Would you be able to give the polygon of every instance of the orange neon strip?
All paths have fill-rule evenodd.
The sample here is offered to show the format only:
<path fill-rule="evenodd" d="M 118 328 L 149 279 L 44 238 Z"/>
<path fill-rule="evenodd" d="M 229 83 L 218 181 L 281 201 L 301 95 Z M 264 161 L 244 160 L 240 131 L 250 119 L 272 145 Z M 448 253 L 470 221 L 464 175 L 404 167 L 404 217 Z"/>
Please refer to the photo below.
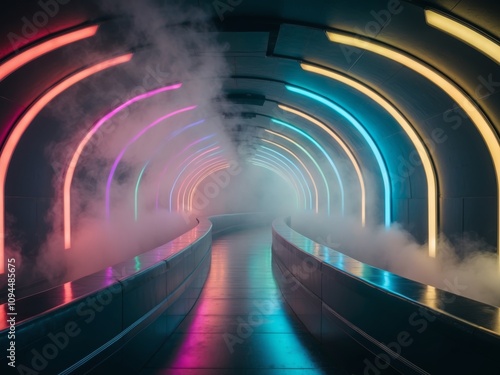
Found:
<path fill-rule="evenodd" d="M 37 115 L 57 96 L 75 84 L 92 75 L 116 65 L 130 61 L 133 55 L 129 53 L 96 64 L 88 68 L 78 72 L 68 77 L 47 91 L 35 101 L 21 117 L 19 117 L 6 141 L 0 156 L 0 253 L 0 264 L 3 264 L 5 249 L 5 183 L 10 161 L 19 141 L 28 127 Z M 5 272 L 2 267 L 1 273 Z"/>
<path fill-rule="evenodd" d="M 356 173 L 357 174 L 361 192 L 361 219 L 362 225 L 364 228 L 366 221 L 366 192 L 364 179 L 358 162 L 351 150 L 343 140 L 331 129 L 325 124 L 321 122 L 315 118 L 305 113 L 293 108 L 284 105 L 278 104 L 279 108 L 283 110 L 297 115 L 303 118 L 316 125 L 326 132 L 331 138 L 335 140 L 337 144 L 341 147 L 352 163 Z"/>
<path fill-rule="evenodd" d="M 21 67 L 43 55 L 48 53 L 54 50 L 77 41 L 94 36 L 98 30 L 99 26 L 98 25 L 94 25 L 77 30 L 51 39 L 34 46 L 25 51 L 20 53 L 4 62 L 0 67 L 0 81 L 2 80 Z"/>
<path fill-rule="evenodd" d="M 183 184 L 182 183 L 181 188 L 179 191 L 179 200 L 182 193 L 182 200 L 179 202 L 182 203 L 182 210 L 189 210 L 190 206 L 189 198 L 186 194 L 186 192 L 190 191 L 189 187 L 206 169 L 218 163 L 227 163 L 222 156 L 217 156 L 214 158 L 208 160 L 197 165 L 195 170 L 188 174 L 185 180 L 186 181 L 185 188 L 182 188 Z"/>
<path fill-rule="evenodd" d="M 197 180 L 193 186 L 190 190 L 188 194 L 188 207 L 189 211 L 193 211 L 193 203 L 195 194 L 198 187 L 204 180 L 212 174 L 213 174 L 221 170 L 229 168 L 231 166 L 226 162 L 225 161 L 223 165 L 218 165 L 215 167 L 209 170 Z"/>
<path fill-rule="evenodd" d="M 263 141 L 273 144 L 278 147 L 288 152 L 296 158 L 306 171 L 310 178 L 314 188 L 315 194 L 315 212 L 319 214 L 319 193 L 316 182 L 313 177 L 309 170 L 298 156 L 290 150 L 281 145 L 263 138 Z M 265 131 L 270 134 L 272 134 L 276 136 L 286 140 L 291 143 L 297 146 L 303 150 L 298 143 L 283 135 L 273 131 L 266 129 Z M 311 160 L 313 160 L 311 156 L 308 155 Z M 319 166 L 317 169 L 321 172 Z"/>

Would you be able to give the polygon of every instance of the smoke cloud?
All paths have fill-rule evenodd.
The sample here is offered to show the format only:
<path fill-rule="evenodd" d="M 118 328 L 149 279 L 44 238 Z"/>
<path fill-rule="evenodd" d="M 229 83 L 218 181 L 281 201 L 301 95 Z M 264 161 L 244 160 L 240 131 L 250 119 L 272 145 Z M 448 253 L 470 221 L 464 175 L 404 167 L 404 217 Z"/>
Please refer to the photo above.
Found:
<path fill-rule="evenodd" d="M 352 219 L 327 217 L 312 215 L 294 215 L 292 219 L 293 228 L 305 236 L 367 264 L 440 289 L 448 290 L 450 283 L 458 282 L 464 288 L 460 291 L 449 291 L 495 306 L 500 306 L 500 278 L 496 255 L 493 249 L 482 242 L 463 239 L 454 245 L 444 237 L 438 241 L 437 258 L 429 258 L 426 245 L 420 245 L 413 239 L 411 235 L 396 224 L 389 229 L 373 226 L 362 228 L 358 222 Z"/>

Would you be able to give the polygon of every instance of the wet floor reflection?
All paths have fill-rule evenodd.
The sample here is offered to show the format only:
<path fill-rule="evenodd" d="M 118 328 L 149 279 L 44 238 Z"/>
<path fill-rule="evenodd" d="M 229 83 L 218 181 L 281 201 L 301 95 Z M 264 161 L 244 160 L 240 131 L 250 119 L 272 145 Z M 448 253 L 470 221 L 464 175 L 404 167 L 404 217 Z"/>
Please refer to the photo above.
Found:
<path fill-rule="evenodd" d="M 209 276 L 199 300 L 191 312 L 143 370 L 143 374 L 305 374 L 343 374 L 347 372 L 337 370 L 327 358 L 322 355 L 317 343 L 287 308 L 272 274 L 271 229 L 266 228 L 235 233 L 215 241 L 213 245 L 212 263 Z"/>

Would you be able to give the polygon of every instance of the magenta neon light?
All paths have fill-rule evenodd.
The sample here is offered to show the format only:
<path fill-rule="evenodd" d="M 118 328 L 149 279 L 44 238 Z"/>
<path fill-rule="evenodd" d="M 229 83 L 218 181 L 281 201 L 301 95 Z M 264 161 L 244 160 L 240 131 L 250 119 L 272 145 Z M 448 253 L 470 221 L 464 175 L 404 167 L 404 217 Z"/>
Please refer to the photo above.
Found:
<path fill-rule="evenodd" d="M 187 112 L 193 110 L 197 108 L 197 106 L 190 106 L 172 112 L 159 118 L 145 127 L 130 140 L 121 151 L 115 160 L 113 164 L 110 172 L 108 178 L 106 186 L 106 195 L 105 199 L 106 209 L 106 216 L 108 220 L 110 216 L 110 196 L 111 186 L 113 179 L 115 173 L 119 163 L 120 162 L 129 146 L 136 142 L 137 140 L 149 130 L 165 120 L 174 116 L 181 113 Z"/>

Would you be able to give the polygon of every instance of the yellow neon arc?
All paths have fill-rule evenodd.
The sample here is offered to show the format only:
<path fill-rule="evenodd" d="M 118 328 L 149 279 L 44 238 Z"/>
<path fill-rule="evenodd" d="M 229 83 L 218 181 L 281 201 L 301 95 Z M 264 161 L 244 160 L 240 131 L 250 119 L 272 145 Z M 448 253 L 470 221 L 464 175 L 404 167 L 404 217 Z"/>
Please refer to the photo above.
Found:
<path fill-rule="evenodd" d="M 191 191 L 190 187 L 195 180 L 201 175 L 205 172 L 207 168 L 213 167 L 217 163 L 222 164 L 223 162 L 227 163 L 222 156 L 216 156 L 213 158 L 202 162 L 195 166 L 196 169 L 186 177 L 186 184 L 184 189 L 182 191 L 182 185 L 179 191 L 179 196 L 182 195 L 182 210 L 190 211 L 192 207 L 192 202 L 189 201 L 190 197 L 187 193 Z"/>
<path fill-rule="evenodd" d="M 279 108 L 283 110 L 297 115 L 318 126 L 333 138 L 335 142 L 339 144 L 346 154 L 352 163 L 357 175 L 360 186 L 361 194 L 361 221 L 363 227 L 366 223 L 366 191 L 364 179 L 358 162 L 350 149 L 344 141 L 334 132 L 327 125 L 323 123 L 311 116 L 305 113 L 287 106 L 279 104 Z"/>
<path fill-rule="evenodd" d="M 214 164 L 206 169 L 202 169 L 200 174 L 197 174 L 191 182 L 193 186 L 186 191 L 187 201 L 187 209 L 189 212 L 193 210 L 195 192 L 201 182 L 206 178 L 212 174 L 223 169 L 229 168 L 229 164 L 225 161 L 221 161 L 219 162 L 214 162 Z M 183 199 L 184 201 L 184 196 Z"/>
<path fill-rule="evenodd" d="M 437 174 L 431 157 L 421 138 L 409 122 L 394 105 L 374 90 L 359 82 L 345 76 L 329 70 L 312 65 L 302 63 L 301 66 L 303 70 L 322 75 L 345 84 L 367 96 L 379 105 L 393 117 L 405 132 L 411 141 L 417 152 L 422 162 L 427 181 L 428 201 L 428 237 L 429 255 L 434 258 L 436 253 L 438 230 L 438 191 Z"/>
<path fill-rule="evenodd" d="M 487 56 L 498 64 L 500 64 L 500 45 L 490 38 L 461 22 L 438 12 L 429 9 L 425 9 L 425 16 L 427 24 L 444 32 L 458 39 L 479 51 L 483 54 Z"/>
<path fill-rule="evenodd" d="M 275 142 L 266 139 L 262 139 L 262 141 L 273 145 L 285 151 L 296 159 L 302 166 L 308 175 L 310 179 L 314 189 L 315 195 L 315 213 L 319 213 L 319 195 L 317 186 L 315 181 L 311 173 L 304 163 L 302 161 L 297 155 L 287 148 Z M 277 134 L 279 133 L 274 133 Z"/>
<path fill-rule="evenodd" d="M 363 40 L 356 37 L 330 32 L 327 33 L 328 38 L 333 42 L 344 44 L 364 49 L 388 58 L 402 64 L 428 79 L 439 87 L 451 97 L 465 112 L 479 131 L 485 142 L 492 158 L 495 170 L 497 183 L 497 189 L 498 211 L 500 215 L 500 145 L 498 136 L 494 128 L 484 114 L 467 94 L 454 82 L 435 69 L 417 59 L 396 50 L 372 41 Z M 500 218 L 497 216 L 497 254 L 500 250 Z M 500 270 L 500 255 L 498 258 L 498 265 Z"/>
<path fill-rule="evenodd" d="M 283 135 L 279 133 L 266 129 L 264 131 L 275 136 L 281 138 L 294 145 L 302 151 L 311 161 L 315 166 L 322 178 L 326 189 L 328 194 L 329 194 L 329 186 L 326 177 L 323 172 L 321 168 L 317 162 L 311 154 L 303 147 L 301 145 L 290 138 Z"/>

